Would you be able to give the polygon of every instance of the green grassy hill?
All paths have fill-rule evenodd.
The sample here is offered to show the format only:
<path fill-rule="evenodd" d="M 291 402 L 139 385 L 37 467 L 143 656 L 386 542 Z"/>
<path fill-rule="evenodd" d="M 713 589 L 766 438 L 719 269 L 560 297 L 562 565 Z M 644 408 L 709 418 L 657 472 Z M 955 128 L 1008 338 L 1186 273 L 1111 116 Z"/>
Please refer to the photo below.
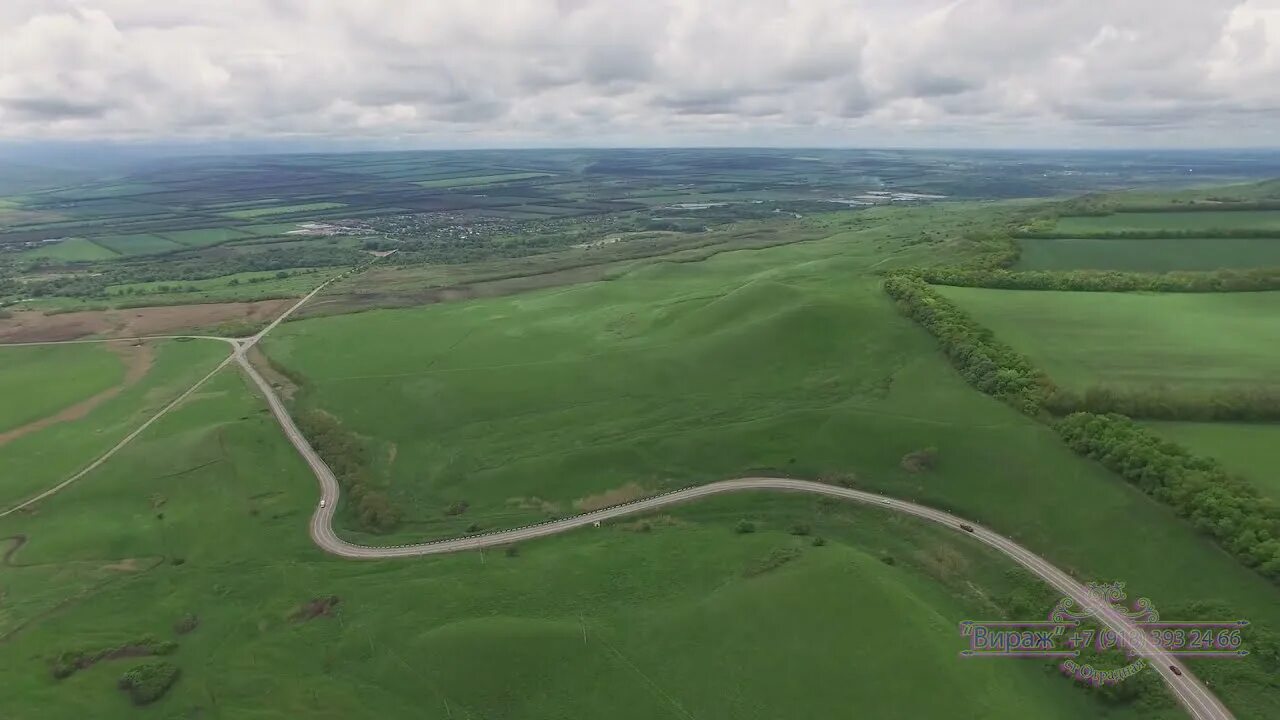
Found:
<path fill-rule="evenodd" d="M 1001 612 L 994 602 L 1016 591 L 1004 561 L 956 534 L 874 511 L 777 496 L 723 498 L 640 523 L 625 522 L 524 545 L 514 557 L 501 552 L 369 563 L 329 558 L 312 547 L 303 530 L 316 493 L 314 481 L 240 377 L 228 372 L 84 484 L 43 504 L 39 516 L 6 519 L 0 529 L 29 538 L 0 574 L 8 594 L 0 620 L 0 680 L 7 689 L 6 718 L 175 716 L 360 718 L 407 716 L 430 718 L 654 717 L 835 716 L 852 710 L 869 716 L 993 718 L 1176 717 L 1172 706 L 1157 696 L 1150 711 L 1107 707 L 1034 662 L 960 660 L 959 620 Z M 148 634 L 179 643 L 167 660 L 181 668 L 180 680 L 156 708 L 140 712 L 114 686 L 135 659 L 106 660 L 58 681 L 50 675 L 50 661 L 59 651 L 122 645 Z M 829 540 L 823 547 L 786 531 L 797 521 Z M 172 626 L 188 613 L 199 619 L 192 631 L 179 635 Z M 732 524 L 745 517 L 757 522 L 757 533 L 735 534 Z M 328 608 L 309 618 L 306 608 Z"/>

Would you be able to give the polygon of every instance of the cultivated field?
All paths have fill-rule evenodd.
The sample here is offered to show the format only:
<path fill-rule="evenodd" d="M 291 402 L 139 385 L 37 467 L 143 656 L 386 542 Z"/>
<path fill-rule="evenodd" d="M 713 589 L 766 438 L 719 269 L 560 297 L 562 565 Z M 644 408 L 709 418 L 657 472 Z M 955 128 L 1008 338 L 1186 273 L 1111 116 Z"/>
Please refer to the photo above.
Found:
<path fill-rule="evenodd" d="M 1166 437 L 1188 448 L 1198 454 L 1217 459 L 1228 471 L 1241 475 L 1266 494 L 1280 503 L 1280 425 L 1269 424 L 1168 422 L 1154 422 L 1149 425 Z"/>
<path fill-rule="evenodd" d="M 1074 216 L 1061 218 L 1054 231 L 1062 233 L 1087 233 L 1133 231 L 1173 230 L 1181 232 L 1215 230 L 1275 230 L 1280 234 L 1280 211 L 1266 210 L 1262 211 L 1142 212 L 1129 212 L 1100 216 Z"/>
<path fill-rule="evenodd" d="M 992 290 L 976 288 L 938 287 L 938 291 L 959 304 L 1003 341 L 1030 358 L 1061 386 L 1077 390 L 1098 386 L 1129 389 L 1166 389 L 1195 392 L 1227 389 L 1280 388 L 1280 377 L 1276 372 L 1276 357 L 1280 355 L 1280 325 L 1274 321 L 1280 311 L 1280 293 L 1146 294 Z"/>
<path fill-rule="evenodd" d="M 1078 238 L 1060 239 L 1024 238 L 1019 241 L 1023 249 L 1017 270 L 1065 270 L 1088 269 L 1142 272 L 1195 271 L 1236 268 L 1280 267 L 1280 231 L 1277 238 L 1166 238 L 1156 239 Z"/>

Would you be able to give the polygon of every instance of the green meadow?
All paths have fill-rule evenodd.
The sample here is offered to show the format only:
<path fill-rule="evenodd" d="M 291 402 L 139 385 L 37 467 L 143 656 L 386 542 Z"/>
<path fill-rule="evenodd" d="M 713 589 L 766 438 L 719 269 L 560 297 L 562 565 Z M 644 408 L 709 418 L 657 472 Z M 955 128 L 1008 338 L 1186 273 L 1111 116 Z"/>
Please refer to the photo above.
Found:
<path fill-rule="evenodd" d="M 0 433 L 43 418 L 116 385 L 125 376 L 121 361 L 103 345 L 94 344 L 0 348 L 0 399 Z M 50 378 L 57 378 L 57 382 L 49 382 Z"/>
<path fill-rule="evenodd" d="M 119 257 L 119 253 L 84 238 L 76 237 L 42 244 L 41 246 L 24 251 L 20 256 L 24 258 L 48 258 L 63 261 L 71 262 L 103 260 Z"/>
<path fill-rule="evenodd" d="M 1201 271 L 1221 269 L 1280 267 L 1280 230 L 1277 238 L 1172 238 L 1150 239 L 1096 238 L 1072 238 L 1066 239 L 1020 238 L 1021 256 L 1016 269 L 1031 270 L 1071 270 L 1084 269 L 1138 272 Z"/>
<path fill-rule="evenodd" d="M 121 255 L 143 255 L 175 251 L 185 247 L 179 243 L 168 240 L 159 235 L 149 234 L 131 235 L 105 236 L 92 238 L 95 243 Z"/>
<path fill-rule="evenodd" d="M 162 341 L 152 343 L 155 355 L 153 364 L 143 379 L 103 402 L 82 418 L 48 426 L 38 431 L 19 437 L 0 447 L 0 508 L 5 509 L 74 474 L 112 446 L 209 371 L 230 352 L 226 343 L 211 341 Z M 59 363 L 21 373 L 31 387 L 53 387 L 69 381 L 58 372 Z M 120 362 L 107 353 L 106 359 L 116 364 L 109 370 L 101 368 L 95 371 L 102 377 L 109 373 L 114 380 L 121 375 Z M 23 353 L 26 348 L 0 348 L 0 362 L 13 352 Z M 0 365 L 0 378 L 8 374 L 7 365 Z M 100 386 L 105 376 L 95 381 Z M 93 354 L 96 362 L 105 362 Z M 83 396 L 87 390 L 83 388 L 78 394 Z"/>
<path fill-rule="evenodd" d="M 265 342 L 268 355 L 302 383 L 294 406 L 333 414 L 369 449 L 370 473 L 405 513 L 398 530 L 388 535 L 362 534 L 340 510 L 345 536 L 367 543 L 394 543 L 522 524 L 633 496 L 743 474 L 854 478 L 857 485 L 949 509 L 994 527 L 1084 577 L 1125 579 L 1129 587 L 1170 608 L 1198 599 L 1223 598 L 1264 627 L 1280 625 L 1277 589 L 1215 548 L 1188 523 L 1105 470 L 1070 453 L 1049 429 L 968 388 L 947 364 L 930 337 L 896 313 L 874 272 L 887 261 L 940 250 L 901 246 L 870 228 L 804 244 L 717 255 L 694 263 L 658 263 L 608 280 L 505 297 L 289 322 Z M 1199 665 L 1244 714 L 1280 712 L 1258 667 Z M 939 462 L 933 471 L 915 474 L 901 465 L 906 452 L 937 447 Z"/>
<path fill-rule="evenodd" d="M 1276 358 L 1280 356 L 1280 293 L 1176 293 L 1160 294 L 998 290 L 938 286 L 938 291 L 961 306 L 1003 341 L 1025 355 L 1064 387 L 1077 390 L 1100 385 L 1129 389 L 1169 389 L 1199 391 L 1280 387 Z"/>
<path fill-rule="evenodd" d="M 1107 706 L 1059 677 L 1042 662 L 961 660 L 958 621 L 991 618 L 1017 589 L 1004 561 L 955 533 L 865 509 L 776 496 L 725 498 L 650 519 L 648 525 L 624 521 L 499 552 L 367 563 L 328 558 L 311 546 L 304 527 L 316 494 L 315 482 L 240 377 L 228 371 L 75 490 L 44 502 L 37 516 L 0 520 L 0 531 L 28 537 L 0 574 L 8 592 L 0 620 L 0 680 L 6 688 L 6 718 L 133 718 L 141 715 L 288 718 L 700 717 L 832 716 L 1002 718 L 1178 717 L 1170 701 L 1157 694 L 1148 706 Z M 121 645 L 148 635 L 179 643 L 169 660 L 182 670 L 177 684 L 156 706 L 140 712 L 114 685 L 135 659 L 105 660 L 60 681 L 50 675 L 50 661 L 59 651 Z M 739 535 L 731 528 L 743 518 L 756 522 L 757 532 Z M 193 615 L 195 628 L 179 635 L 174 625 Z M 809 525 L 811 536 L 787 532 L 798 521 Z M 932 692 L 918 692 L 925 677 Z"/>

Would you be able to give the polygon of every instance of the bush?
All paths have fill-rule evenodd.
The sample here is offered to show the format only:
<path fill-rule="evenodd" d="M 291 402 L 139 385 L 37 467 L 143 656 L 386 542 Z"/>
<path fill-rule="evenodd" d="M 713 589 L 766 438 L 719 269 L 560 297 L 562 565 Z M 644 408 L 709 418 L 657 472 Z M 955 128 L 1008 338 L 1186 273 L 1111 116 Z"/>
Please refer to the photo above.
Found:
<path fill-rule="evenodd" d="M 739 534 L 746 534 L 755 533 L 756 527 L 753 522 L 746 520 L 740 520 L 735 527 L 735 532 Z"/>
<path fill-rule="evenodd" d="M 826 542 L 824 538 L 820 536 L 815 536 L 812 540 L 811 544 L 815 547 L 820 547 L 825 546 Z"/>
<path fill-rule="evenodd" d="M 135 705 L 144 705 L 155 701 L 162 697 L 177 680 L 180 674 L 180 669 L 172 663 L 161 661 L 139 665 L 126 672 L 118 682 L 119 689 L 127 691 Z"/>
<path fill-rule="evenodd" d="M 901 461 L 901 467 L 909 472 L 916 473 L 932 470 L 936 466 L 938 453 L 936 447 L 928 447 L 920 450 L 913 451 L 904 455 Z"/>
<path fill-rule="evenodd" d="M 161 656 L 173 653 L 178 648 L 177 644 L 171 641 L 162 641 L 148 634 L 137 640 L 119 645 L 93 650 L 82 649 L 62 652 L 52 662 L 51 672 L 56 679 L 65 679 L 79 670 L 85 669 L 101 661 L 126 657 Z"/>
<path fill-rule="evenodd" d="M 802 523 L 799 523 L 792 525 L 789 531 L 791 535 L 802 536 L 807 536 L 811 534 L 811 529 L 809 525 Z"/>
<path fill-rule="evenodd" d="M 175 624 L 173 629 L 175 634 L 182 635 L 186 634 L 196 629 L 199 624 L 199 617 L 193 613 L 186 613 Z"/>

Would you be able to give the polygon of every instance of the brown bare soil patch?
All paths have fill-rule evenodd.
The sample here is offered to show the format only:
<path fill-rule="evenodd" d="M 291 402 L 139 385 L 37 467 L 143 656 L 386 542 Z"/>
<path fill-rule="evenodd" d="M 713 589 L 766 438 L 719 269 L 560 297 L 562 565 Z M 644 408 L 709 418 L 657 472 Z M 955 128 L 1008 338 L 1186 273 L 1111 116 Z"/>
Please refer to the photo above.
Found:
<path fill-rule="evenodd" d="M 341 600 L 338 596 L 332 595 L 327 597 L 314 599 L 295 609 L 290 615 L 291 620 L 302 622 L 308 621 L 318 617 L 326 616 L 332 616 L 334 610 Z"/>
<path fill-rule="evenodd" d="M 295 300 L 279 299 L 253 302 L 199 304 L 72 312 L 49 315 L 36 311 L 14 312 L 10 318 L 0 319 L 0 342 L 33 342 L 66 340 L 90 337 L 127 337 L 188 332 L 202 328 L 211 328 L 224 323 L 260 323 L 269 321 L 285 310 Z"/>
<path fill-rule="evenodd" d="M 260 350 L 259 346 L 255 345 L 248 351 L 247 356 L 251 363 L 284 400 L 292 400 L 298 388 L 296 384 L 287 376 L 279 371 L 266 355 Z"/>
<path fill-rule="evenodd" d="M 574 507 L 583 512 L 588 512 L 621 504 L 646 497 L 649 493 L 635 481 L 624 485 L 598 494 L 580 498 L 574 501 Z"/>
<path fill-rule="evenodd" d="M 122 572 L 137 572 L 139 568 L 136 558 L 127 558 L 110 564 L 104 565 L 102 569 L 106 570 Z"/>
<path fill-rule="evenodd" d="M 0 433 L 0 447 L 18 438 L 44 429 L 55 424 L 74 421 L 83 418 L 102 403 L 142 380 L 150 369 L 154 360 L 154 350 L 148 343 L 132 345 L 125 343 L 109 343 L 106 347 L 121 358 L 126 368 L 125 376 L 121 384 L 103 391 L 61 410 L 54 414 L 19 427 Z"/>

